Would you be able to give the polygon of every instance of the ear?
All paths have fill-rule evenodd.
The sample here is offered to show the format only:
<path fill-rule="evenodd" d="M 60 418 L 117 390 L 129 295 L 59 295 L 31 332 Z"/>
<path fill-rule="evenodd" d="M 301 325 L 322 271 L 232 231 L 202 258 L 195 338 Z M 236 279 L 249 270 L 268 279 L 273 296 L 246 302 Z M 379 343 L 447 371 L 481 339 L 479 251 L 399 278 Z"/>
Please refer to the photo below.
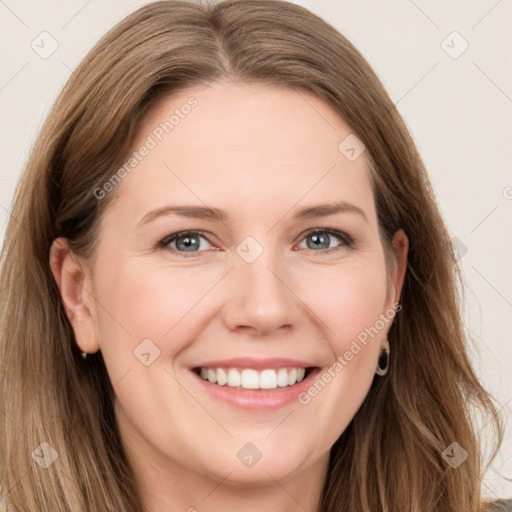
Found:
<path fill-rule="evenodd" d="M 52 273 L 59 289 L 62 302 L 67 316 L 73 328 L 76 340 L 81 352 L 94 353 L 100 349 L 94 321 L 95 316 L 95 303 L 92 291 L 90 273 L 87 267 L 70 249 L 67 239 L 57 237 L 51 245 L 49 261 Z"/>
<path fill-rule="evenodd" d="M 391 305 L 399 302 L 399 300 L 404 282 L 407 265 L 407 257 L 409 245 L 408 237 L 403 229 L 400 229 L 395 232 L 392 243 L 394 251 L 394 257 L 392 275 L 392 288 L 390 292 Z"/>

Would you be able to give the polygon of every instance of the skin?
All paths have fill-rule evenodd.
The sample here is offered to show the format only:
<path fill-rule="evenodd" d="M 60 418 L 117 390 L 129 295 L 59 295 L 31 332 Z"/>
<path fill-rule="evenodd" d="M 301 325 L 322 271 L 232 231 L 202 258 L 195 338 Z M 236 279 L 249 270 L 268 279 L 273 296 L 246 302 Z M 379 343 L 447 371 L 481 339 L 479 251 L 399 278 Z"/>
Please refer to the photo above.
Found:
<path fill-rule="evenodd" d="M 200 510 L 211 512 L 231 510 L 280 512 L 316 509 L 326 475 L 329 450 L 357 412 L 373 381 L 380 350 L 384 347 L 391 321 L 306 405 L 295 402 L 280 409 L 256 412 L 240 409 L 206 395 L 188 368 L 201 362 L 243 356 L 260 358 L 287 357 L 305 360 L 325 370 L 348 349 L 360 333 L 371 326 L 399 299 L 406 267 L 408 240 L 402 229 L 395 234 L 390 286 L 386 282 L 386 268 L 365 152 L 351 162 L 337 148 L 352 129 L 321 100 L 307 93 L 272 85 L 218 82 L 206 87 L 197 85 L 175 94 L 156 107 L 141 126 L 134 150 L 140 147 L 155 128 L 193 95 L 199 104 L 115 187 L 116 198 L 101 220 L 99 243 L 92 262 L 71 253 L 65 239 L 57 239 L 51 248 L 51 266 L 80 349 L 91 353 L 101 349 L 116 394 L 115 409 L 123 442 L 144 495 L 145 512 Z M 225 222 L 168 215 L 137 226 L 148 212 L 173 203 L 222 208 L 230 216 Z M 155 247 L 165 236 L 189 229 L 204 230 L 212 242 L 200 237 L 201 248 L 189 258 L 178 252 L 176 241 L 165 248 Z M 294 219 L 294 211 L 311 205 L 344 200 L 358 206 L 367 218 L 349 211 L 311 219 Z M 330 253 L 322 246 L 317 249 L 304 232 L 327 227 L 349 234 L 356 242 L 351 247 L 335 236 L 328 237 Z M 148 337 L 160 349 L 160 356 L 147 367 L 134 356 L 134 350 Z M 247 236 L 252 236 L 264 250 L 254 262 L 248 264 L 235 250 Z M 264 454 L 251 469 L 240 462 L 236 453 L 249 441 Z"/>

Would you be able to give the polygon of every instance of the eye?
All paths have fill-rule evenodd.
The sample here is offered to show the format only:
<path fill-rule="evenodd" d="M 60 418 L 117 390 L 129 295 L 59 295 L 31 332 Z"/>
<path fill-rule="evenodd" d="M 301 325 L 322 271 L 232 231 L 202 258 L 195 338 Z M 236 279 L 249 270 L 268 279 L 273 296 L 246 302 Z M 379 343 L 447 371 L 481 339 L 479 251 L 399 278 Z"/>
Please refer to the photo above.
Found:
<path fill-rule="evenodd" d="M 164 238 L 158 243 L 158 247 L 171 249 L 176 252 L 185 253 L 203 252 L 198 249 L 204 248 L 204 243 L 201 243 L 201 239 L 205 240 L 209 245 L 211 243 L 206 235 L 200 231 L 185 231 L 172 234 Z"/>
<path fill-rule="evenodd" d="M 349 248 L 353 246 L 353 241 L 350 236 L 340 231 L 326 228 L 322 229 L 316 229 L 306 232 L 304 240 L 306 241 L 306 248 L 312 249 L 316 252 L 329 252 L 337 250 L 343 247 Z M 341 241 L 341 243 L 335 246 L 331 246 L 334 237 Z"/>
<path fill-rule="evenodd" d="M 349 248 L 353 246 L 354 242 L 350 236 L 340 231 L 327 228 L 316 228 L 305 233 L 303 240 L 306 240 L 307 249 L 312 249 L 316 252 L 320 252 L 329 253 L 341 249 L 342 247 Z M 162 249 L 169 249 L 174 252 L 180 253 L 186 257 L 208 249 L 204 247 L 203 239 L 208 244 L 212 245 L 207 235 L 201 231 L 188 230 L 171 234 L 164 238 L 158 243 L 158 247 Z M 331 247 L 332 238 L 337 238 L 341 243 Z"/>

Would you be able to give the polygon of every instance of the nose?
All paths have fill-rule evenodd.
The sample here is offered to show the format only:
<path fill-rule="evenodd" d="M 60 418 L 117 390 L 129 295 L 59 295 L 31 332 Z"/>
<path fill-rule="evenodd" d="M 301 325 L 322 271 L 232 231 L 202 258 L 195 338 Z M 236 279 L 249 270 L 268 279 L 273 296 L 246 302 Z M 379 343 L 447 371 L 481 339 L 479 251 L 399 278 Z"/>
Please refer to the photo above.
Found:
<path fill-rule="evenodd" d="M 293 289 L 292 280 L 283 263 L 279 261 L 278 256 L 272 256 L 270 250 L 265 250 L 253 263 L 248 263 L 242 259 L 237 261 L 234 269 L 230 272 L 229 291 L 229 297 L 224 306 L 223 315 L 225 324 L 232 330 L 246 331 L 255 335 L 271 335 L 279 331 L 288 329 L 296 325 L 301 315 L 301 301 Z"/>

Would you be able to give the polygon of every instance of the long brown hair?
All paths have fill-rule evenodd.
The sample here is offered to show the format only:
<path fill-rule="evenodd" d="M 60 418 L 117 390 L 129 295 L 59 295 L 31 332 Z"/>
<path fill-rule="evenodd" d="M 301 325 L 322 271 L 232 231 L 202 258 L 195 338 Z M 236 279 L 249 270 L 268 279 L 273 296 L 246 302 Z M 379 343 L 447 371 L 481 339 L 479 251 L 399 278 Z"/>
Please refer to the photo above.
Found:
<path fill-rule="evenodd" d="M 112 407 L 113 389 L 100 352 L 82 360 L 48 263 L 50 246 L 56 237 L 66 237 L 77 254 L 92 258 L 99 219 L 115 194 L 98 200 L 94 194 L 123 163 L 145 114 L 159 101 L 180 88 L 224 77 L 237 81 L 271 83 L 311 92 L 333 107 L 367 148 L 382 240 L 389 256 L 393 234 L 402 227 L 409 237 L 408 267 L 401 297 L 402 309 L 389 331 L 391 358 L 388 376 L 375 379 L 362 406 L 331 450 L 330 466 L 319 511 L 479 512 L 485 509 L 480 493 L 482 466 L 480 441 L 474 417 L 487 417 L 497 449 L 502 439 L 502 427 L 493 401 L 476 377 L 469 359 L 460 310 L 462 280 L 458 263 L 422 161 L 401 117 L 374 72 L 353 45 L 325 21 L 301 7 L 279 0 L 232 0 L 205 5 L 173 0 L 151 3 L 124 19 L 101 39 L 74 72 L 56 102 L 38 138 L 17 189 L 1 258 L 0 359 L 0 491 L 16 510 L 141 512 L 140 493 L 122 447 Z M 454 441 L 467 452 L 467 459 L 457 468 L 450 467 L 441 454 Z M 47 442 L 59 457 L 45 469 L 36 460 L 48 447 Z"/>

